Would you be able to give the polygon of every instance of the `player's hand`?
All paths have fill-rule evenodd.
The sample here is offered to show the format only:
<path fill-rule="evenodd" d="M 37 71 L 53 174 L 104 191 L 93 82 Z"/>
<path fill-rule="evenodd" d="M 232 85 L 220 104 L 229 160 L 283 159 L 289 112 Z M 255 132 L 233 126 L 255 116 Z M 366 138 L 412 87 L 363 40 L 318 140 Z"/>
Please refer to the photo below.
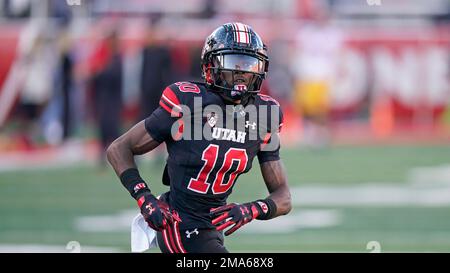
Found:
<path fill-rule="evenodd" d="M 238 229 L 244 225 L 248 223 L 254 219 L 258 216 L 258 211 L 253 203 L 239 204 L 235 203 L 231 203 L 217 208 L 211 209 L 210 214 L 212 220 L 212 224 L 215 225 L 217 230 L 221 231 L 231 226 L 225 233 L 226 236 L 230 235 Z"/>
<path fill-rule="evenodd" d="M 157 231 L 161 231 L 165 229 L 176 221 L 181 222 L 181 220 L 175 210 L 171 211 L 167 203 L 159 200 L 152 194 L 149 192 L 141 196 L 138 200 L 138 204 L 140 208 L 142 214 L 145 220 L 151 228 Z"/>

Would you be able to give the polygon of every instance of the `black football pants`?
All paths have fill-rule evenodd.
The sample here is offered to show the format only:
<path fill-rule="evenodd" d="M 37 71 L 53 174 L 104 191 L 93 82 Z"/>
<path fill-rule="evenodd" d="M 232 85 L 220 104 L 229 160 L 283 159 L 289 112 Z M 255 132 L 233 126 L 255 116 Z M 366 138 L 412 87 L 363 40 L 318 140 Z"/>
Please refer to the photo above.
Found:
<path fill-rule="evenodd" d="M 228 253 L 228 252 L 224 245 L 224 238 L 222 233 L 217 231 L 214 229 L 203 229 L 183 230 L 179 230 L 177 224 L 157 234 L 158 245 L 162 253 Z"/>

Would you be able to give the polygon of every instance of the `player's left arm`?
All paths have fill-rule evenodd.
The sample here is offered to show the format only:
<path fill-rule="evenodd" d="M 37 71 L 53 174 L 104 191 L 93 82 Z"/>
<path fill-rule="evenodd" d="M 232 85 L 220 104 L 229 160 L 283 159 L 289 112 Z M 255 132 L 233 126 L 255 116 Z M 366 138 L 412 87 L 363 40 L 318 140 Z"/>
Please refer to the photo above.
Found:
<path fill-rule="evenodd" d="M 271 218 L 272 218 L 289 213 L 292 207 L 291 200 L 291 196 L 290 191 L 288 185 L 286 172 L 283 164 L 281 159 L 277 160 L 264 162 L 260 164 L 260 166 L 262 175 L 268 190 L 270 194 L 267 199 L 271 199 L 275 204 L 276 210 L 272 213 Z"/>
<path fill-rule="evenodd" d="M 226 236 L 230 235 L 240 228 L 244 225 L 255 219 L 262 220 L 268 220 L 288 213 L 291 209 L 291 197 L 287 181 L 287 176 L 284 168 L 281 159 L 266 161 L 260 164 L 263 177 L 270 194 L 267 198 L 254 201 L 242 204 L 231 203 L 211 210 L 212 224 L 216 226 L 216 229 L 220 231 L 230 227 L 225 233 Z"/>
<path fill-rule="evenodd" d="M 277 160 L 264 161 L 260 165 L 263 178 L 269 192 L 269 196 L 266 198 L 247 203 L 241 204 L 231 203 L 211 210 L 212 224 L 216 226 L 216 229 L 220 231 L 230 227 L 225 233 L 226 236 L 230 235 L 240 228 L 244 225 L 255 219 L 262 220 L 268 220 L 289 213 L 292 207 L 291 202 L 291 196 L 287 181 L 287 176 L 281 160 L 278 158 Z"/>

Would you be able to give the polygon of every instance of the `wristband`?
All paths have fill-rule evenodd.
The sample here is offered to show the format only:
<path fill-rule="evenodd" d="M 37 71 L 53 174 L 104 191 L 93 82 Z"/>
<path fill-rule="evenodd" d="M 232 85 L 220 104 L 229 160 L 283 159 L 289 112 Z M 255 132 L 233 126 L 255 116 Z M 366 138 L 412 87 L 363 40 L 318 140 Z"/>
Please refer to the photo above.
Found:
<path fill-rule="evenodd" d="M 271 219 L 275 216 L 277 211 L 277 207 L 275 203 L 272 199 L 268 198 L 264 199 L 253 202 L 257 208 L 259 213 L 256 219 L 261 220 L 267 220 Z"/>
<path fill-rule="evenodd" d="M 147 192 L 151 192 L 144 180 L 141 177 L 138 170 L 135 168 L 130 168 L 126 170 L 120 175 L 120 180 L 122 184 L 128 191 L 133 198 L 137 200 L 142 194 Z"/>

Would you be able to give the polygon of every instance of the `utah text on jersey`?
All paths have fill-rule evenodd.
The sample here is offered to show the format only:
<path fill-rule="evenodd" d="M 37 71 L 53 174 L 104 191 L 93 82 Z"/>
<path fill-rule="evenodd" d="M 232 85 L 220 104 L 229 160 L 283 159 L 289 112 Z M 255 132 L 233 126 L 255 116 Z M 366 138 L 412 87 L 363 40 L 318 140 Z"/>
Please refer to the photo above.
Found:
<path fill-rule="evenodd" d="M 233 141 L 234 142 L 245 143 L 246 132 L 239 131 L 233 130 L 235 129 L 220 128 L 214 127 L 213 130 L 212 134 L 212 138 L 219 140 Z"/>

